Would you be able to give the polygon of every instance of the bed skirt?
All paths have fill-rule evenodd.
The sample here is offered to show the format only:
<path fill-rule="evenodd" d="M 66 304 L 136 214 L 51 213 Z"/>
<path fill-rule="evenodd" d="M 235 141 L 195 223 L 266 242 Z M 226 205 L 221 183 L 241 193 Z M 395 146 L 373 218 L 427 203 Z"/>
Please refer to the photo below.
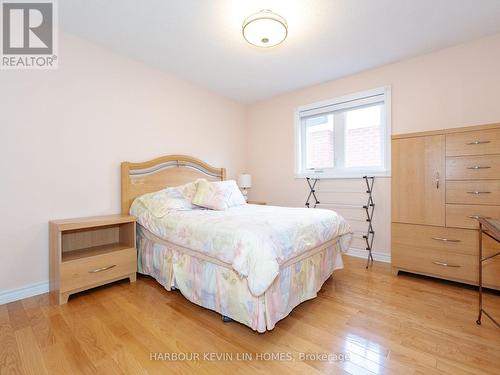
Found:
<path fill-rule="evenodd" d="M 343 268 L 341 253 L 341 240 L 312 253 L 307 257 L 298 257 L 295 262 L 288 262 L 281 267 L 279 274 L 265 293 L 257 297 L 250 292 L 245 278 L 241 277 L 228 265 L 202 254 L 170 244 L 154 236 L 142 226 L 138 225 L 137 236 L 138 258 L 138 272 L 153 277 L 166 289 L 170 291 L 173 287 L 177 288 L 189 301 L 235 320 L 259 332 L 273 329 L 278 321 L 286 317 L 296 306 L 305 301 L 316 297 L 323 284 L 332 274 L 334 270 Z"/>

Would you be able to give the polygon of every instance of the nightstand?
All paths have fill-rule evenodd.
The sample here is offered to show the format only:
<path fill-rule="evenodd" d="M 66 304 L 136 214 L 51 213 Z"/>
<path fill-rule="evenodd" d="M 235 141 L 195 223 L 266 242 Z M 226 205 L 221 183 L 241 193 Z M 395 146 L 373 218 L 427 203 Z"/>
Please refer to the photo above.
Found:
<path fill-rule="evenodd" d="M 267 202 L 257 201 L 249 201 L 251 200 L 247 201 L 248 204 L 261 205 L 267 205 Z"/>
<path fill-rule="evenodd" d="M 113 215 L 107 216 L 49 221 L 50 283 L 51 293 L 59 304 L 67 303 L 69 296 L 75 293 L 128 277 L 132 283 L 136 280 L 137 263 L 136 242 L 136 225 L 134 217 L 127 215 Z"/>

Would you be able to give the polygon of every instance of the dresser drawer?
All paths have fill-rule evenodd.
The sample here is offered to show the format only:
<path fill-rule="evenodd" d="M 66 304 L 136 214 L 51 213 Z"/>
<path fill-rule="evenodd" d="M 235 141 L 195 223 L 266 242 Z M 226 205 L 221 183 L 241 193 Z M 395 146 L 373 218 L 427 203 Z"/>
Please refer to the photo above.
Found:
<path fill-rule="evenodd" d="M 467 204 L 490 205 L 500 205 L 500 181 L 492 181 L 485 180 L 481 181 L 446 181 L 446 204 Z"/>
<path fill-rule="evenodd" d="M 450 180 L 471 179 L 500 179 L 500 155 L 483 155 L 481 156 L 470 156 L 450 157 L 446 158 L 446 178 Z"/>
<path fill-rule="evenodd" d="M 478 231 L 472 230 L 414 225 L 394 223 L 392 227 L 392 266 L 407 271 L 468 283 L 476 283 L 478 272 Z"/>
<path fill-rule="evenodd" d="M 135 248 L 126 248 L 126 249 L 109 252 L 104 254 L 67 261 L 61 263 L 60 292 L 67 292 L 85 288 L 99 285 L 107 281 L 126 277 L 136 272 L 137 268 L 137 258 Z"/>
<path fill-rule="evenodd" d="M 482 155 L 500 153 L 500 128 L 495 129 L 483 130 L 451 134 L 446 135 L 446 156 Z"/>
<path fill-rule="evenodd" d="M 460 254 L 446 253 L 431 249 L 419 247 L 418 245 L 413 245 L 393 244 L 392 265 L 402 270 L 462 282 L 473 284 L 477 284 L 478 274 L 478 259 L 476 256 Z"/>
<path fill-rule="evenodd" d="M 477 229 L 479 226 L 476 217 L 480 216 L 483 217 L 500 218 L 500 206 L 472 205 L 448 204 L 446 206 L 446 226 L 449 227 L 465 228 L 470 229 Z"/>
<path fill-rule="evenodd" d="M 421 249 L 423 248 L 443 254 L 451 253 L 456 254 L 472 255 L 477 257 L 478 251 L 478 232 L 474 230 L 441 227 L 433 226 L 393 223 L 392 226 L 392 239 L 393 245 L 399 245 Z"/>
<path fill-rule="evenodd" d="M 395 269 L 477 285 L 479 274 L 479 257 L 478 230 L 449 228 L 397 223 L 392 223 L 392 265 Z M 500 289 L 500 256 L 486 261 L 483 266 L 483 284 L 488 288 Z M 500 244 L 488 237 L 483 235 L 483 257 L 500 252 Z M 434 237 L 446 238 L 450 240 L 459 240 L 459 242 L 433 240 Z"/>

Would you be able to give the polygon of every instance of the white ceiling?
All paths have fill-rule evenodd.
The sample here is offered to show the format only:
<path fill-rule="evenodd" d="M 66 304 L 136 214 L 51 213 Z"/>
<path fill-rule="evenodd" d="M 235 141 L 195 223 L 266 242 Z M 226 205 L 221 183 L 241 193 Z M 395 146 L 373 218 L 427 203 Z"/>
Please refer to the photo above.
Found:
<path fill-rule="evenodd" d="M 244 103 L 250 103 L 302 87 L 334 79 L 370 68 L 456 44 L 500 31 L 500 0 L 139 0 L 64 0 L 58 2 L 60 25 L 63 30 L 80 36 L 123 54 L 160 68 L 177 76 Z M 289 25 L 288 39 L 282 44 L 267 50 L 253 47 L 245 42 L 241 34 L 241 26 L 245 17 L 261 9 L 270 9 L 286 18 Z"/>

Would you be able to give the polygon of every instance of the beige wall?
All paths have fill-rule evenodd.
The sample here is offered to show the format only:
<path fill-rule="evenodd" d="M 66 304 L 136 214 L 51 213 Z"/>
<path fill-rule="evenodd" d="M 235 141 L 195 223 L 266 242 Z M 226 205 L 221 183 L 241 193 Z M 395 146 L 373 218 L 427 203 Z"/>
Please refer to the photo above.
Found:
<path fill-rule="evenodd" d="M 60 58 L 59 69 L 54 71 L 0 71 L 0 169 L 1 173 L 0 260 L 0 292 L 46 281 L 48 277 L 47 223 L 49 219 L 118 213 L 120 208 L 119 167 L 121 160 L 140 161 L 171 153 L 184 153 L 198 157 L 216 166 L 226 166 L 230 177 L 238 175 L 244 167 L 244 107 L 230 100 L 221 97 L 144 65 L 113 54 L 77 38 L 62 34 L 60 38 Z"/>
<path fill-rule="evenodd" d="M 250 106 L 247 115 L 247 171 L 253 175 L 253 186 L 250 193 L 250 199 L 265 200 L 272 204 L 299 206 L 303 205 L 308 191 L 304 179 L 294 179 L 294 132 L 293 114 L 296 107 L 342 95 L 388 85 L 392 85 L 392 130 L 394 134 L 496 122 L 500 122 L 500 33 L 490 37 L 364 72 L 348 77 L 299 90 Z M 375 251 L 390 254 L 390 178 L 379 178 L 375 184 L 376 215 L 374 224 L 376 231 Z M 324 181 L 323 188 L 329 190 L 362 190 L 361 182 L 355 181 Z M 327 193 L 320 196 L 322 200 L 352 203 L 359 201 L 363 194 L 352 193 L 344 194 Z M 352 217 L 356 212 L 340 211 L 347 217 Z M 366 226 L 353 223 L 356 230 Z M 357 242 L 353 246 L 360 247 L 361 243 Z"/>
<path fill-rule="evenodd" d="M 47 225 L 49 219 L 114 213 L 119 212 L 119 165 L 122 160 L 139 161 L 169 153 L 183 153 L 196 156 L 214 165 L 227 167 L 230 178 L 245 170 L 252 174 L 254 181 L 249 197 L 274 204 L 302 206 L 307 194 L 306 181 L 293 178 L 293 112 L 297 106 L 379 86 L 392 85 L 392 125 L 394 134 L 500 121 L 500 34 L 470 43 L 290 93 L 246 108 L 236 103 L 137 62 L 118 56 L 75 37 L 62 34 L 60 38 L 60 65 L 57 71 L 0 71 L 0 156 L 2 211 L 0 222 L 0 295 L 5 291 L 47 281 L 48 273 Z M 390 178 L 379 178 L 375 184 L 377 238 L 374 250 L 388 254 L 390 247 Z M 343 180 L 324 183 L 325 189 L 345 191 L 350 193 L 322 195 L 322 201 L 359 202 L 364 188 L 361 182 Z M 342 211 L 346 217 L 358 217 L 362 212 Z M 362 229 L 363 225 L 355 224 L 355 229 Z"/>

